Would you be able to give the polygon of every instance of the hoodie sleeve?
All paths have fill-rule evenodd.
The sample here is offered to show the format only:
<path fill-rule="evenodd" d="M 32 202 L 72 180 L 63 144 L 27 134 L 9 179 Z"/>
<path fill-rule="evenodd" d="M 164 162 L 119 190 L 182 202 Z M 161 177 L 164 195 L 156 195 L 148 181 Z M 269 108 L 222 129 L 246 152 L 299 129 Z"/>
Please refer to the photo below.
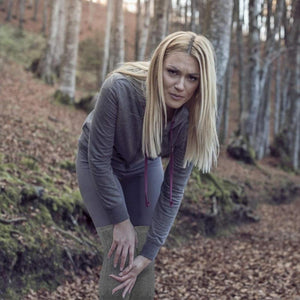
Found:
<path fill-rule="evenodd" d="M 141 255 L 151 260 L 155 258 L 160 248 L 165 242 L 179 209 L 184 192 L 184 189 L 187 183 L 194 165 L 189 164 L 183 169 L 183 165 L 186 147 L 187 135 L 187 126 L 185 126 L 177 139 L 174 149 L 173 184 L 173 197 L 172 195 L 173 204 L 171 207 L 170 203 L 170 161 L 165 171 L 163 185 L 162 183 L 161 191 L 153 216 L 152 223 L 149 230 L 146 242 L 142 250 Z"/>
<path fill-rule="evenodd" d="M 107 212 L 110 217 L 113 224 L 121 222 L 129 218 L 124 197 L 119 180 L 114 174 L 111 165 L 115 133 L 118 111 L 118 95 L 117 91 L 118 87 L 118 81 L 109 79 L 104 82 L 98 97 L 90 129 L 88 148 L 88 156 L 89 166 L 99 199 L 102 203 Z"/>

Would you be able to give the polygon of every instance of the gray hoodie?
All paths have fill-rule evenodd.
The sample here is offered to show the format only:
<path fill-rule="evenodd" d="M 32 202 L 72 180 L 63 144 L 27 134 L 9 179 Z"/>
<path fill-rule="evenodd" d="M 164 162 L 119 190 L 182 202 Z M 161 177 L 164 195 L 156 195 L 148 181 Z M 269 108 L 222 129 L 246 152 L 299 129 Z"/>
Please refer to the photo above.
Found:
<path fill-rule="evenodd" d="M 115 173 L 126 173 L 133 164 L 140 163 L 145 160 L 142 150 L 142 131 L 145 106 L 145 98 L 142 91 L 123 75 L 115 73 L 104 82 L 100 91 L 95 108 L 88 116 L 83 124 L 82 133 L 79 140 L 79 146 L 88 150 L 88 158 L 90 170 L 100 199 L 111 219 L 113 225 L 129 218 L 122 190 Z M 188 124 L 188 109 L 184 106 L 177 110 L 173 118 L 172 123 L 168 123 L 163 133 L 162 151 L 161 156 L 165 157 L 172 156 L 166 169 L 159 198 L 157 202 L 146 242 L 141 253 L 144 257 L 153 260 L 166 239 L 178 211 L 183 196 L 184 190 L 192 169 L 192 163 L 183 169 L 183 163 L 186 147 Z M 172 135 L 172 146 L 170 142 L 170 135 Z"/>

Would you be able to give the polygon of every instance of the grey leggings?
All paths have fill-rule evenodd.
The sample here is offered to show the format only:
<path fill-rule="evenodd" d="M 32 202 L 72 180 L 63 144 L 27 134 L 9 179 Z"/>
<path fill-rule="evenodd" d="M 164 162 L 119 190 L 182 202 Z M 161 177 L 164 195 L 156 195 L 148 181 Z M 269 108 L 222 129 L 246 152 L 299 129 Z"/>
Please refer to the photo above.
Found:
<path fill-rule="evenodd" d="M 120 182 L 124 196 L 130 220 L 135 227 L 138 235 L 138 247 L 135 254 L 138 255 L 142 248 L 145 242 L 149 225 L 151 225 L 154 208 L 159 196 L 161 186 L 163 179 L 163 171 L 161 159 L 148 160 L 148 198 L 151 203 L 149 207 L 145 207 L 144 178 L 144 162 L 129 168 L 125 174 L 121 174 L 115 171 L 115 176 L 117 176 Z M 112 243 L 113 226 L 104 208 L 98 199 L 89 168 L 87 151 L 79 147 L 76 164 L 76 169 L 79 186 L 82 197 L 100 237 L 101 243 L 104 249 L 104 258 L 101 272 L 99 289 L 100 295 L 100 300 L 119 299 L 123 299 L 120 291 L 113 296 L 111 294 L 113 288 L 119 283 L 110 278 L 108 274 L 118 274 L 117 269 L 114 269 L 111 260 L 106 259 L 107 255 Z M 130 296 L 125 299 L 150 300 L 154 299 L 154 267 L 152 263 L 139 275 Z"/>
<path fill-rule="evenodd" d="M 113 262 L 113 256 L 109 259 L 106 258 L 112 243 L 113 225 L 107 225 L 109 226 L 100 227 L 96 228 L 100 238 L 103 247 L 104 253 L 104 259 L 103 264 L 101 269 L 99 287 L 99 300 L 111 300 L 123 299 L 122 294 L 123 290 L 119 290 L 112 296 L 112 289 L 119 285 L 120 283 L 108 276 L 112 274 L 118 275 L 120 271 L 118 267 L 114 269 Z M 127 293 L 126 300 L 153 300 L 155 291 L 154 286 L 155 281 L 154 274 L 154 262 L 152 262 L 147 268 L 143 270 L 141 274 L 140 273 L 138 277 L 134 287 L 130 294 Z M 138 255 L 142 248 L 145 242 L 149 226 L 136 226 L 135 229 L 137 233 L 138 240 L 138 244 L 134 255 Z"/>

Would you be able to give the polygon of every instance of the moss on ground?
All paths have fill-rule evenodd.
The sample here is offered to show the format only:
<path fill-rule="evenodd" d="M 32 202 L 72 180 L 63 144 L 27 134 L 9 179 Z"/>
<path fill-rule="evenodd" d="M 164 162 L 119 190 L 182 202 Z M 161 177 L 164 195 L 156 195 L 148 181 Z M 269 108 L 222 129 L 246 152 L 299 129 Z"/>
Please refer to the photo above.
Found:
<path fill-rule="evenodd" d="M 85 225 L 87 216 L 78 190 L 65 192 L 57 189 L 48 175 L 39 174 L 41 187 L 29 184 L 15 176 L 15 172 L 18 168 L 13 164 L 0 164 L 0 233 L 0 265 L 1 273 L 0 284 L 1 296 L 5 299 L 19 299 L 31 289 L 35 290 L 43 288 L 54 289 L 66 278 L 66 272 L 71 274 L 100 264 L 100 246 L 91 241 L 91 231 Z"/>

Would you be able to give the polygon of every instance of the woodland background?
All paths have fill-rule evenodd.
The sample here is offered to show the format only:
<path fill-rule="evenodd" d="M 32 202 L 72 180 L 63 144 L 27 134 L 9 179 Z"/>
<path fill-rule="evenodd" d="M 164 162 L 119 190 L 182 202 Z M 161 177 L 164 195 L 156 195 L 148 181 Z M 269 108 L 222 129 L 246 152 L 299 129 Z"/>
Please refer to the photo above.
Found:
<path fill-rule="evenodd" d="M 216 51 L 218 90 L 218 130 L 222 147 L 218 166 L 207 176 L 194 170 L 186 191 L 182 206 L 167 243 L 158 256 L 156 267 L 157 282 L 156 299 L 293 299 L 300 295 L 299 218 L 299 158 L 300 128 L 299 73 L 300 69 L 299 32 L 300 1 L 284 0 L 208 0 L 172 1 L 168 0 L 110 1 L 50 0 L 0 0 L 0 247 L 0 299 L 97 299 L 97 284 L 101 262 L 101 246 L 81 199 L 76 182 L 74 159 L 76 155 L 76 143 L 85 114 L 93 107 L 96 95 L 107 73 L 123 61 L 149 59 L 153 50 L 163 37 L 176 30 L 189 30 L 206 35 L 212 42 Z"/>

